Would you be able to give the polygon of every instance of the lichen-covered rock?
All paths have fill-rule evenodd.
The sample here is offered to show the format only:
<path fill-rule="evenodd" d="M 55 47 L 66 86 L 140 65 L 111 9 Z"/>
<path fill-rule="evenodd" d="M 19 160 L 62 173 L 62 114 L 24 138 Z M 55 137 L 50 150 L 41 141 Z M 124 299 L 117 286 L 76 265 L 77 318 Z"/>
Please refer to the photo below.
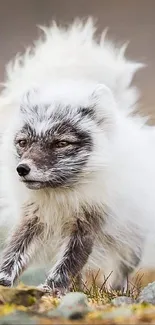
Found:
<path fill-rule="evenodd" d="M 24 325 L 28 324 L 33 325 L 70 324 L 75 324 L 75 320 L 79 319 L 78 324 L 98 324 L 98 323 L 107 325 L 111 323 L 116 324 L 123 324 L 127 323 L 134 324 L 155 324 L 155 304 L 150 304 L 154 298 L 155 286 L 155 282 L 143 289 L 139 297 L 142 303 L 137 303 L 129 297 L 123 296 L 116 296 L 116 292 L 112 293 L 110 291 L 108 303 L 100 299 L 102 297 L 98 295 L 98 291 L 94 292 L 92 296 L 89 292 L 88 297 L 83 293 L 77 292 L 68 293 L 62 300 L 49 295 L 45 295 L 36 288 L 34 287 L 19 286 L 15 288 L 10 288 L 0 287 L 0 325 L 11 325 L 20 324 Z M 143 303 L 144 302 L 150 302 L 148 303 Z"/>
<path fill-rule="evenodd" d="M 70 319 L 79 319 L 84 317 L 91 309 L 88 305 L 88 301 L 86 295 L 82 293 L 78 292 L 70 292 L 72 293 L 68 293 L 65 297 L 63 297 L 59 306 L 54 310 L 48 312 L 48 316 L 51 317 L 58 317 Z"/>
<path fill-rule="evenodd" d="M 22 286 L 22 285 L 15 288 L 7 288 L 9 287 L 0 286 L 0 304 L 12 303 L 18 305 L 28 306 L 32 306 L 36 301 L 42 297 L 44 293 L 36 288 L 34 287 L 30 287 Z"/>
<path fill-rule="evenodd" d="M 144 287 L 139 296 L 137 299 L 137 302 L 142 303 L 149 303 L 155 305 L 155 282 L 151 282 L 153 283 L 149 283 L 146 287 Z"/>
<path fill-rule="evenodd" d="M 120 296 L 113 298 L 111 301 L 112 305 L 116 306 L 120 306 L 129 305 L 134 303 L 134 299 L 130 297 L 124 296 Z"/>

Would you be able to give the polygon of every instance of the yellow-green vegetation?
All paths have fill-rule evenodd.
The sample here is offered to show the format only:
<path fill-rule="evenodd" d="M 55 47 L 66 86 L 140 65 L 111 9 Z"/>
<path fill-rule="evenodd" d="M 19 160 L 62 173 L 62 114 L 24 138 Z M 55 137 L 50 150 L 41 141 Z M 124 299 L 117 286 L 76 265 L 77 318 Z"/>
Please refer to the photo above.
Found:
<path fill-rule="evenodd" d="M 135 303 L 140 290 L 141 277 L 139 276 L 130 290 L 127 291 L 126 296 L 133 299 L 133 303 L 129 304 L 123 304 L 119 306 L 114 306 L 112 302 L 114 298 L 122 296 L 122 292 L 113 291 L 109 292 L 105 290 L 105 283 L 99 287 L 97 285 L 96 277 L 92 277 L 89 289 L 85 284 L 83 288 L 83 294 L 85 301 L 83 307 L 81 302 L 77 305 L 77 309 L 83 312 L 83 308 L 87 308 L 87 311 L 81 316 L 74 311 L 74 316 L 71 321 L 71 317 L 63 317 L 59 312 L 62 300 L 51 296 L 44 293 L 35 287 L 31 287 L 21 284 L 16 287 L 11 289 L 0 286 L 0 324 L 142 324 L 155 323 L 155 305 L 144 303 Z M 76 293 L 79 289 L 74 283 L 73 289 Z M 68 310 L 75 307 L 67 305 Z M 56 314 L 55 311 L 59 311 Z"/>

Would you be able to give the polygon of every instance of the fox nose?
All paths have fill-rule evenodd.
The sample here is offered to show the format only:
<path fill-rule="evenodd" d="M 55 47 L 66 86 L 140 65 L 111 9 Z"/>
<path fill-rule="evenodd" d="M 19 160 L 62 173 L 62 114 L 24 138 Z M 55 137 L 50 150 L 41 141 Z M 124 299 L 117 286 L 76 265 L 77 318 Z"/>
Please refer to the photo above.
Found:
<path fill-rule="evenodd" d="M 20 176 L 24 176 L 28 175 L 30 171 L 30 167 L 26 164 L 20 164 L 19 166 L 18 164 L 17 171 L 19 175 Z"/>

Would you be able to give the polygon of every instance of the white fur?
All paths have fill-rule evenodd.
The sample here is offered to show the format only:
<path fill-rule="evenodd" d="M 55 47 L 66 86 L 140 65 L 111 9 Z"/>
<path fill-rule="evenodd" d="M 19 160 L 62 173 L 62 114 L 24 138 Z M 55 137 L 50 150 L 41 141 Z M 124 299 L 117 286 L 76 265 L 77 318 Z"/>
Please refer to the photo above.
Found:
<path fill-rule="evenodd" d="M 11 214 L 1 219 L 13 224 L 20 219 L 22 204 L 32 200 L 39 208 L 39 217 L 53 228 L 52 244 L 54 260 L 64 242 L 61 238 L 61 230 L 64 223 L 73 219 L 75 211 L 79 213 L 82 204 L 88 208 L 95 205 L 108 214 L 107 225 L 102 231 L 114 238 L 118 244 L 118 252 L 123 251 L 126 246 L 125 254 L 130 255 L 130 249 L 134 249 L 138 256 L 140 247 L 139 236 L 148 236 L 155 233 L 155 145 L 154 128 L 145 126 L 145 120 L 139 117 L 134 117 L 130 114 L 135 107 L 139 92 L 130 86 L 134 73 L 143 66 L 138 63 L 128 61 L 124 56 L 123 49 L 118 49 L 110 42 L 102 38 L 98 44 L 94 37 L 95 28 L 91 19 L 85 24 L 77 21 L 67 29 L 57 27 L 55 23 L 49 28 L 43 28 L 45 34 L 30 51 L 23 56 L 16 59 L 7 69 L 7 78 L 3 92 L 1 93 L 0 102 L 2 121 L 2 131 L 6 128 L 3 139 L 3 145 L 1 149 L 2 161 L 1 185 L 2 193 L 10 208 Z M 67 189 L 44 190 L 34 191 L 28 190 L 20 183 L 16 174 L 16 166 L 14 158 L 14 147 L 12 141 L 14 133 L 19 127 L 21 122 L 18 114 L 20 102 L 24 103 L 24 93 L 31 89 L 29 101 L 34 104 L 39 102 L 41 115 L 45 104 L 51 104 L 49 114 L 59 100 L 63 105 L 70 104 L 75 107 L 97 101 L 97 116 L 104 117 L 106 122 L 103 128 L 97 128 L 90 120 L 90 126 L 83 119 L 81 128 L 91 129 L 95 145 L 95 149 L 87 167 L 82 181 L 71 190 Z M 99 238 L 95 245 L 90 261 L 91 267 L 100 268 L 107 266 L 107 270 L 121 257 L 107 247 L 102 247 L 102 238 Z M 45 120 L 40 128 L 45 131 L 47 125 Z M 93 172 L 89 173 L 89 166 Z"/>

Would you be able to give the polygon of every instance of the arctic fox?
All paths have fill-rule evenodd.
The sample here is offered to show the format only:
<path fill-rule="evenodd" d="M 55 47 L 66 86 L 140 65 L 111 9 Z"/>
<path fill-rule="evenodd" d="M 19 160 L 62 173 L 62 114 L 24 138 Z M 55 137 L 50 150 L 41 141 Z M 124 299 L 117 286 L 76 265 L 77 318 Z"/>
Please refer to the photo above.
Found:
<path fill-rule="evenodd" d="M 43 35 L 37 43 L 22 56 L 18 56 L 7 68 L 7 78 L 0 96 L 2 144 L 1 149 L 1 191 L 2 199 L 6 206 L 2 211 L 1 223 L 10 225 L 11 231 L 0 266 L 0 285 L 11 286 L 38 254 L 47 255 L 52 267 L 41 289 L 48 291 L 64 292 L 70 288 L 72 279 L 82 274 L 87 268 L 104 270 L 104 277 L 112 272 L 107 285 L 115 289 L 124 288 L 126 277 L 134 270 L 141 260 L 146 239 L 150 231 L 154 233 L 155 203 L 155 129 L 146 125 L 146 120 L 133 113 L 138 97 L 138 92 L 131 84 L 135 72 L 144 65 L 125 59 L 125 47 L 119 48 L 105 38 L 104 31 L 100 38 L 96 36 L 96 31 L 92 18 L 85 22 L 77 20 L 68 27 L 57 26 L 55 22 L 48 28 L 43 27 Z"/>

